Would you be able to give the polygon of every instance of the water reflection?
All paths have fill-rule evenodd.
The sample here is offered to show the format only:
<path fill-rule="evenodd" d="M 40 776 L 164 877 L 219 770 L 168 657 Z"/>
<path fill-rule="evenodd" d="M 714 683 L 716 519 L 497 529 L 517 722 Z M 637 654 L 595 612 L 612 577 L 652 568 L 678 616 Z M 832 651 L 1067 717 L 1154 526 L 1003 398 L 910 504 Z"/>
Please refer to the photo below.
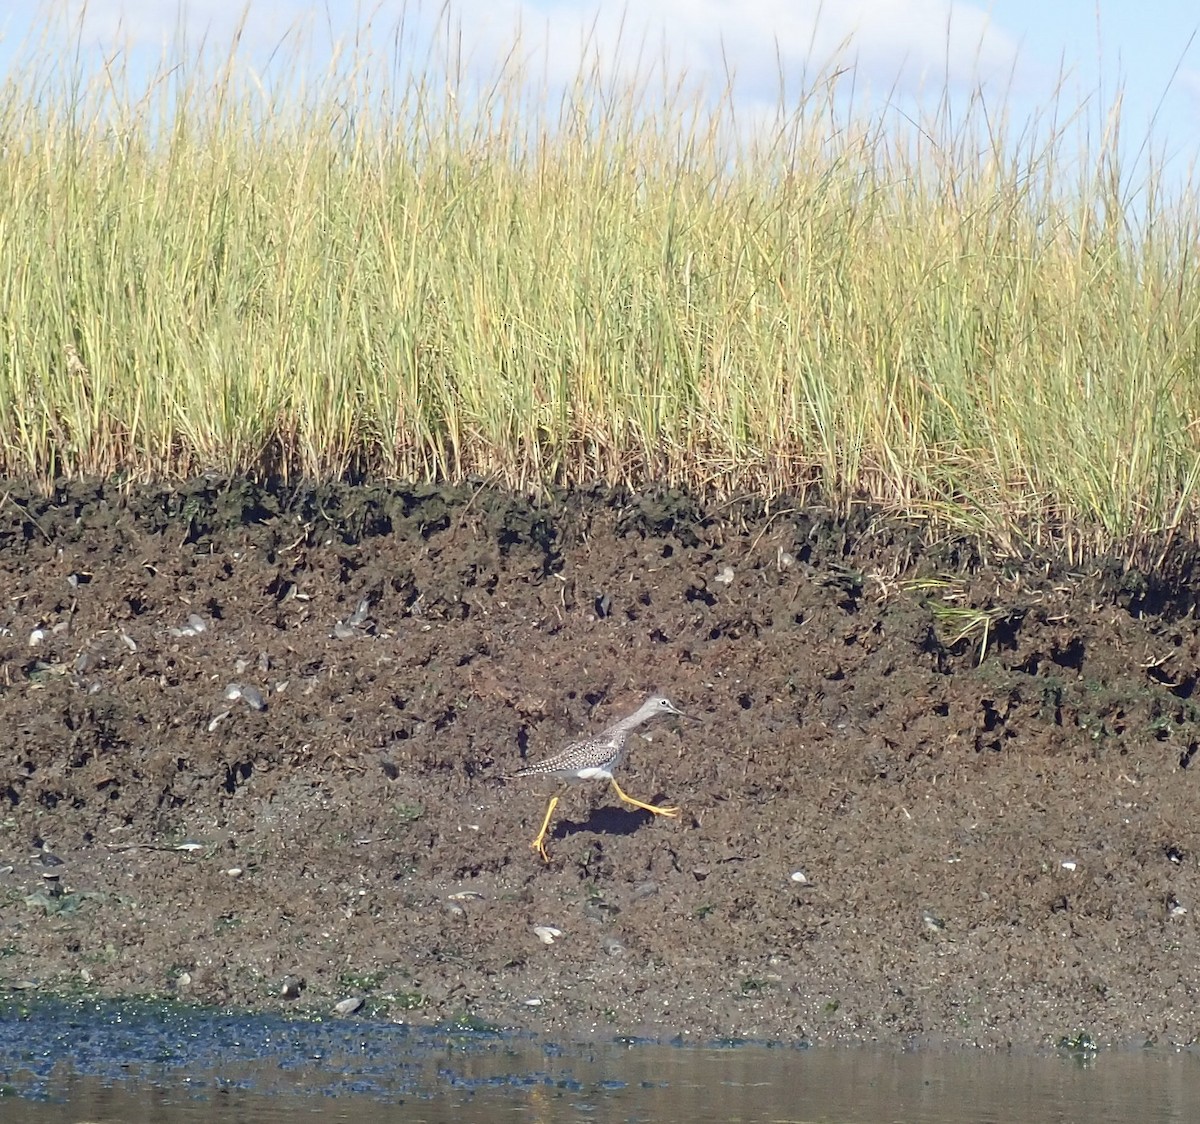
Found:
<path fill-rule="evenodd" d="M 300 1119 L 402 1121 L 475 1122 L 511 1120 L 819 1122 L 1083 1121 L 1180 1122 L 1193 1119 L 1200 1088 L 1200 1058 L 1190 1053 L 1155 1051 L 1104 1053 L 1083 1060 L 1061 1053 L 1027 1056 L 927 1051 L 914 1053 L 751 1046 L 722 1049 L 636 1044 L 592 1045 L 568 1049 L 534 1040 L 446 1030 L 415 1031 L 387 1024 L 313 1024 L 190 1011 L 94 1006 L 0 1011 L 0 1082 L 9 1088 L 4 1118 L 37 1121 L 166 1121 L 178 1124 L 236 1120 L 251 1124 Z"/>

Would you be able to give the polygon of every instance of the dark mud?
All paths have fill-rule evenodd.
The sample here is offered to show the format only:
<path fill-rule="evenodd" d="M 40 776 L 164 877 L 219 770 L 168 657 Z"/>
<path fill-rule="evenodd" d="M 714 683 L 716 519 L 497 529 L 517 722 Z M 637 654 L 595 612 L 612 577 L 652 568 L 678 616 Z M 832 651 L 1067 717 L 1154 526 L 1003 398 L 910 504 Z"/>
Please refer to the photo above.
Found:
<path fill-rule="evenodd" d="M 1039 1045 L 1085 1035 L 1096 1043 L 1192 1043 L 1198 1034 L 1200 854 L 1195 805 L 1199 631 L 1185 566 L 1166 584 L 1104 564 L 1073 574 L 1051 564 L 987 568 L 965 543 L 924 548 L 915 530 L 868 517 L 843 525 L 795 508 L 701 510 L 686 498 L 575 494 L 543 506 L 481 490 L 275 489 L 203 480 L 176 491 L 68 485 L 49 498 L 11 491 L 0 505 L 0 980 L 9 995 L 177 996 L 187 1001 L 325 1015 L 338 1000 L 361 996 L 360 1014 L 418 1023 L 497 1024 L 556 1035 Z M 636 744 L 619 778 L 630 795 L 683 808 L 675 822 L 624 809 L 603 784 L 574 785 L 562 803 L 547 867 L 528 848 L 554 784 L 503 776 L 624 713 L 657 689 L 701 720 L 661 724 Z M 544 945 L 534 926 L 562 930 Z"/>

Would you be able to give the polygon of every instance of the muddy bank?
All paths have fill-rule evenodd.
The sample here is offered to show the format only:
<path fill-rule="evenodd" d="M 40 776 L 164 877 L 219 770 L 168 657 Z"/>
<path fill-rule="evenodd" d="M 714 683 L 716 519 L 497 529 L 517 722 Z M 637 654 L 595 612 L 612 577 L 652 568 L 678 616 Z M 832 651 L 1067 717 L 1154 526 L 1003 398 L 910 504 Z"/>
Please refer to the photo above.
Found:
<path fill-rule="evenodd" d="M 1192 1042 L 1200 974 L 1194 929 L 1200 897 L 1195 789 L 1197 628 L 1187 581 L 1158 586 L 1116 567 L 988 569 L 961 544 L 923 550 L 914 530 L 874 519 L 836 526 L 810 510 L 702 512 L 686 498 L 575 494 L 543 507 L 480 490 L 276 489 L 200 481 L 176 491 L 67 486 L 48 499 L 10 492 L 0 512 L 0 984 L 16 1001 L 31 993 L 174 996 L 207 1003 L 325 1013 L 340 999 L 363 998 L 359 1013 L 419 1023 L 461 1018 L 552 1033 L 1031 1045 L 1085 1033 L 1098 1042 Z M 618 778 L 631 796 L 683 809 L 677 821 L 625 809 L 601 783 L 572 785 L 560 807 L 547 866 L 528 849 L 555 783 L 504 776 L 626 713 L 656 689 L 701 721 L 658 723 L 635 745 Z M 562 932 L 546 945 L 535 926 Z"/>

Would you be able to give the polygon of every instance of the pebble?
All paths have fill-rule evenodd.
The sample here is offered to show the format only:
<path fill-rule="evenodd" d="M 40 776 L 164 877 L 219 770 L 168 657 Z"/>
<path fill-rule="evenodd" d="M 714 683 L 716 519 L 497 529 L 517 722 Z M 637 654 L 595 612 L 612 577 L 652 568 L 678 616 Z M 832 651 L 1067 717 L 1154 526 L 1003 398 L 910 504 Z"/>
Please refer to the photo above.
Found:
<path fill-rule="evenodd" d="M 197 614 L 193 613 L 188 616 L 185 626 L 168 628 L 168 633 L 175 637 L 191 637 L 206 632 L 209 626 L 207 622 Z"/>
<path fill-rule="evenodd" d="M 224 690 L 223 694 L 224 700 L 231 701 L 244 700 L 251 708 L 257 711 L 266 710 L 267 704 L 261 692 L 253 686 L 247 686 L 237 683 L 229 683 Z"/>
<path fill-rule="evenodd" d="M 77 655 L 74 665 L 74 670 L 76 674 L 83 675 L 93 670 L 98 665 L 98 657 L 89 649 L 84 649 Z"/>
<path fill-rule="evenodd" d="M 798 869 L 791 872 L 790 876 L 790 880 L 795 883 L 803 885 L 808 884 L 808 879 L 805 873 L 801 870 Z"/>
<path fill-rule="evenodd" d="M 945 921 L 928 911 L 922 911 L 922 919 L 927 929 L 932 932 L 938 932 L 944 930 L 945 926 Z"/>

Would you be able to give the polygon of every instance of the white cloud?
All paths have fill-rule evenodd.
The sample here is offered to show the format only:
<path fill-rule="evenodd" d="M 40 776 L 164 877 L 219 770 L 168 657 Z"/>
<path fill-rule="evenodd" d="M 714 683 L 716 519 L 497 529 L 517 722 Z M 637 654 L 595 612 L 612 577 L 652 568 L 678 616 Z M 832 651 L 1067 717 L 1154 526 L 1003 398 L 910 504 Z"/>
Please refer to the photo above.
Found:
<path fill-rule="evenodd" d="M 68 0 L 65 4 L 52 6 L 61 9 L 67 27 L 81 33 L 84 45 L 111 49 L 123 47 L 160 49 L 169 48 L 181 41 L 193 49 L 206 40 L 219 50 L 230 45 L 235 34 L 241 28 L 244 43 L 252 49 L 272 46 L 291 28 L 301 26 L 315 18 L 323 19 L 324 6 L 307 0 L 275 0 L 251 4 L 244 0 L 192 0 L 177 5 L 159 0 Z"/>
<path fill-rule="evenodd" d="M 871 80 L 883 82 L 894 78 L 910 91 L 929 82 L 934 85 L 1006 82 L 1019 63 L 1018 43 L 994 23 L 988 13 L 978 5 L 947 0 L 848 0 L 827 6 L 813 25 L 817 54 L 832 55 L 843 41 Z"/>
<path fill-rule="evenodd" d="M 736 75 L 743 92 L 774 95 L 781 65 L 789 82 L 824 69 L 852 65 L 860 82 L 878 89 L 914 93 L 927 86 L 939 90 L 945 85 L 1006 85 L 1021 68 L 1018 42 L 993 22 L 984 7 L 954 0 L 717 0 L 642 0 L 641 4 L 585 3 L 571 0 L 462 0 L 451 8 L 476 61 L 503 58 L 513 44 L 513 29 L 519 26 L 525 59 L 545 65 L 547 77 L 561 84 L 576 76 L 582 58 L 598 63 L 609 77 L 629 76 L 656 62 L 723 85 L 727 68 Z"/>
<path fill-rule="evenodd" d="M 1018 45 L 979 4 L 953 0 L 642 0 L 627 5 L 607 0 L 450 0 L 447 17 L 437 1 L 387 0 L 359 5 L 293 0 L 193 0 L 178 7 L 158 0 L 68 0 L 66 8 L 73 20 L 82 19 L 86 42 L 158 48 L 183 41 L 193 48 L 205 37 L 217 49 L 228 44 L 236 28 L 244 25 L 243 48 L 268 51 L 292 30 L 304 27 L 337 41 L 354 39 L 356 18 L 370 23 L 382 43 L 403 19 L 419 38 L 441 24 L 460 34 L 464 57 L 484 74 L 491 74 L 511 52 L 519 30 L 518 56 L 528 69 L 557 85 L 573 80 L 582 64 L 616 80 L 644 74 L 656 64 L 723 87 L 727 67 L 737 76 L 739 91 L 752 98 L 773 98 L 781 65 L 788 84 L 832 66 L 853 66 L 859 83 L 884 91 L 894 87 L 909 95 L 925 87 L 939 90 L 945 85 L 1006 84 L 1018 63 Z"/>
<path fill-rule="evenodd" d="M 1200 110 L 1200 69 L 1181 67 L 1178 73 L 1177 79 L 1178 87 L 1189 97 L 1193 111 Z"/>

